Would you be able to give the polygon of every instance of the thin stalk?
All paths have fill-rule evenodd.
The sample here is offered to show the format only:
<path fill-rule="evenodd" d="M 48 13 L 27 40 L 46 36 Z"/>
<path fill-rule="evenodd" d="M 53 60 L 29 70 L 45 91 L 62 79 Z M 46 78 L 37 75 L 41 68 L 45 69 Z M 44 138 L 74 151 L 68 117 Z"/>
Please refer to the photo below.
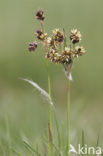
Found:
<path fill-rule="evenodd" d="M 67 81 L 68 85 L 67 83 L 68 86 L 67 91 L 67 143 L 66 152 L 66 156 L 70 156 L 69 150 L 70 146 L 70 81 L 68 78 Z M 69 153 L 69 154 L 68 155 L 68 153 Z"/>
<path fill-rule="evenodd" d="M 70 156 L 69 150 L 70 146 L 70 81 L 68 77 L 67 80 L 67 143 L 66 152 L 66 156 Z M 67 42 L 65 33 L 65 29 L 63 29 L 64 35 L 64 50 L 67 45 Z M 72 66 L 72 65 L 71 64 L 71 66 Z M 71 68 L 71 67 L 70 66 L 70 68 Z"/>
<path fill-rule="evenodd" d="M 53 146 L 52 133 L 52 111 L 51 98 L 51 89 L 50 76 L 49 71 L 48 62 L 47 60 L 46 64 L 48 76 L 48 83 L 49 97 L 49 122 L 48 126 L 49 134 L 49 156 L 53 156 Z M 41 28 L 43 32 L 44 34 L 45 32 L 44 28 L 44 24 L 42 21 L 41 23 Z M 47 51 L 47 44 L 44 40 L 44 46 L 46 53 Z"/>
<path fill-rule="evenodd" d="M 45 33 L 44 28 L 44 24 L 41 20 L 41 24 L 42 32 Z"/>
<path fill-rule="evenodd" d="M 53 156 L 53 146 L 52 133 L 52 111 L 51 98 L 51 89 L 50 76 L 48 68 L 48 62 L 47 60 L 47 65 L 48 79 L 48 83 L 49 97 L 49 122 L 48 126 L 49 130 L 49 156 Z"/>
<path fill-rule="evenodd" d="M 46 65 L 47 65 L 48 80 L 48 84 L 49 96 L 49 118 L 50 124 L 49 122 L 50 126 L 51 132 L 52 130 L 52 111 L 51 98 L 51 87 L 50 78 L 49 69 L 48 68 L 49 68 L 48 64 L 48 60 Z"/>
<path fill-rule="evenodd" d="M 49 107 L 49 114 L 50 124 L 50 128 L 52 132 L 52 111 L 51 98 L 51 90 L 50 79 L 49 72 L 48 74 L 48 83 L 49 95 L 49 104 L 50 102 Z"/>

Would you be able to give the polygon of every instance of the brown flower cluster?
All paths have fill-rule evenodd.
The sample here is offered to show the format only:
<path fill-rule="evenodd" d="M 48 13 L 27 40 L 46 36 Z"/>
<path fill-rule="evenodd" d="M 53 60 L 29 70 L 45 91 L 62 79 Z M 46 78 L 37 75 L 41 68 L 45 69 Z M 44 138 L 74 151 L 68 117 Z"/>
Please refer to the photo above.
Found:
<path fill-rule="evenodd" d="M 36 19 L 40 21 L 41 25 L 41 28 L 35 32 L 36 40 L 42 41 L 41 42 L 44 46 L 46 52 L 46 56 L 45 57 L 52 62 L 57 63 L 55 64 L 60 64 L 64 65 L 66 71 L 67 70 L 69 66 L 70 68 L 75 58 L 79 58 L 78 57 L 83 55 L 85 52 L 84 48 L 81 46 L 79 46 L 79 42 L 81 41 L 81 32 L 76 29 L 71 30 L 70 35 L 68 35 L 66 36 L 64 29 L 62 30 L 58 29 L 54 29 L 52 32 L 50 37 L 45 33 L 44 26 L 44 19 L 45 19 L 44 15 L 44 11 L 40 9 L 39 9 L 36 14 Z M 37 41 L 33 41 L 35 42 L 29 44 L 29 51 L 35 51 L 35 50 L 37 47 Z M 69 42 L 68 40 L 69 38 Z"/>
<path fill-rule="evenodd" d="M 40 9 L 39 9 L 36 14 L 36 18 L 41 21 L 44 21 L 45 17 L 44 16 L 44 11 Z"/>
<path fill-rule="evenodd" d="M 38 40 L 44 41 L 47 37 L 47 34 L 42 31 L 44 30 L 37 30 L 35 34 Z"/>
<path fill-rule="evenodd" d="M 76 29 L 71 30 L 69 38 L 70 38 L 71 44 L 72 45 L 67 46 L 67 39 L 65 35 L 64 31 L 62 31 L 58 29 L 54 29 L 52 32 L 52 33 L 51 37 L 48 37 L 47 40 L 48 49 L 51 49 L 47 52 L 46 57 L 46 58 L 55 63 L 63 64 L 68 65 L 72 63 L 75 57 L 76 59 L 78 56 L 82 56 L 85 52 L 84 48 L 82 46 L 76 45 L 76 44 L 80 42 L 81 38 L 81 36 L 80 32 Z"/>
<path fill-rule="evenodd" d="M 29 51 L 34 51 L 37 47 L 37 42 L 35 40 L 34 42 L 29 44 L 29 49 L 28 47 Z"/>

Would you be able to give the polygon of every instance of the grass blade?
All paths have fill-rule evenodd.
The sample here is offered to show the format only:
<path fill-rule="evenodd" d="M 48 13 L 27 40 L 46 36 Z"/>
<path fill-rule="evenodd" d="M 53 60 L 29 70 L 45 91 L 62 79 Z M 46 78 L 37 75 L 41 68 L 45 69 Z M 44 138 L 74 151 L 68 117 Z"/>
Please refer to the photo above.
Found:
<path fill-rule="evenodd" d="M 56 152 L 59 156 L 63 156 L 62 155 L 59 149 L 53 144 L 54 148 L 55 148 Z"/>
<path fill-rule="evenodd" d="M 18 156 L 23 156 L 13 148 L 10 149 Z"/>
<path fill-rule="evenodd" d="M 32 154 L 36 154 L 37 156 L 41 156 L 41 154 L 37 151 L 39 150 L 36 150 L 29 145 L 26 141 L 23 141 L 23 142 L 25 146 Z"/>
<path fill-rule="evenodd" d="M 85 141 L 84 134 L 84 130 L 82 130 L 82 147 L 86 146 L 85 145 Z M 83 151 L 84 153 L 84 150 Z M 82 155 L 83 155 L 83 154 L 82 153 Z"/>
<path fill-rule="evenodd" d="M 34 87 L 43 95 L 45 96 L 43 97 L 45 97 L 47 101 L 51 103 L 51 105 L 53 105 L 52 98 L 50 102 L 50 99 L 49 94 L 36 83 L 30 80 L 24 78 L 20 78 L 20 79 L 25 81 L 32 85 Z"/>

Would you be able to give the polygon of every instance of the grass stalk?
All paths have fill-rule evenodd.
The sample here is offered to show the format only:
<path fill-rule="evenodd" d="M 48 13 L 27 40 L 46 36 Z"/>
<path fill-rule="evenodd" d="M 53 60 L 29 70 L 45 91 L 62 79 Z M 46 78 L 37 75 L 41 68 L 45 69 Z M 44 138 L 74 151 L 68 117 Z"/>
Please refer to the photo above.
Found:
<path fill-rule="evenodd" d="M 47 63 L 47 67 L 48 79 L 48 83 L 49 97 L 49 122 L 48 126 L 49 132 L 49 156 L 53 156 L 53 146 L 52 133 L 52 111 L 51 98 L 51 89 L 50 76 L 49 71 L 48 67 L 49 69 L 48 64 L 48 60 Z"/>
<path fill-rule="evenodd" d="M 49 122 L 48 126 L 49 136 L 49 156 L 53 156 L 53 147 L 52 134 L 52 108 L 51 101 L 52 103 L 51 96 L 51 86 L 50 79 L 49 68 L 48 61 L 46 61 L 47 72 L 48 76 L 48 84 L 49 98 Z M 45 33 L 44 26 L 44 24 L 41 20 L 41 28 L 43 32 L 44 33 Z M 47 53 L 47 44 L 44 40 L 44 44 L 45 50 Z"/>
<path fill-rule="evenodd" d="M 49 68 L 48 61 L 46 61 L 47 72 L 48 76 L 48 84 L 49 98 L 49 122 L 48 126 L 49 136 L 49 156 L 53 156 L 53 146 L 52 133 L 52 107 L 51 102 L 52 104 L 51 95 L 51 86 L 50 79 Z M 44 26 L 44 24 L 42 20 L 41 22 L 41 28 L 43 32 L 44 33 L 45 33 Z M 44 40 L 44 44 L 45 50 L 47 53 L 47 44 Z"/>
<path fill-rule="evenodd" d="M 18 156 L 23 156 L 13 148 L 11 148 L 12 152 L 16 154 Z"/>
<path fill-rule="evenodd" d="M 35 149 L 30 146 L 32 145 L 30 145 L 25 141 L 23 141 L 23 142 L 25 146 L 33 155 L 36 154 L 36 156 L 41 156 L 41 154 L 37 151 L 39 150 L 35 150 Z"/>

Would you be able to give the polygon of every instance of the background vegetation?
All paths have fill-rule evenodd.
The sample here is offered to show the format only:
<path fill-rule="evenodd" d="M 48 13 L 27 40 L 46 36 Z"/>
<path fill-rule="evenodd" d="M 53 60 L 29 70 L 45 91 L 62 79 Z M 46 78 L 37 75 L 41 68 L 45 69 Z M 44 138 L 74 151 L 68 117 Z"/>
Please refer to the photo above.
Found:
<path fill-rule="evenodd" d="M 69 36 L 69 33 L 72 28 L 76 28 L 80 30 L 83 36 L 83 40 L 82 43 L 87 51 L 86 55 L 76 61 L 72 70 L 73 80 L 71 86 L 72 90 L 71 101 L 72 105 L 71 112 L 71 142 L 76 145 L 77 142 L 81 142 L 81 133 L 83 128 L 84 130 L 86 138 L 86 143 L 91 144 L 95 144 L 99 134 L 100 138 L 99 146 L 103 146 L 102 136 L 103 138 L 103 121 L 102 123 L 103 115 L 103 67 L 103 52 L 102 48 L 103 28 L 103 1 L 101 0 L 66 0 L 62 1 L 58 0 L 21 0 L 7 0 L 0 2 L 0 155 L 3 156 L 14 155 L 14 153 L 9 153 L 8 144 L 16 148 L 19 152 L 28 156 L 27 151 L 21 141 L 21 138 L 28 138 L 29 142 L 34 145 L 47 128 L 48 120 L 48 104 L 32 87 L 19 79 L 19 77 L 29 78 L 38 83 L 43 89 L 48 90 L 47 83 L 47 73 L 46 71 L 43 47 L 39 44 L 39 49 L 34 53 L 28 53 L 28 42 L 34 40 L 33 34 L 37 28 L 38 30 L 39 23 L 35 19 L 35 12 L 39 7 L 44 9 L 46 18 L 45 25 L 47 32 L 57 27 L 65 28 Z M 66 81 L 62 66 L 57 65 L 57 66 L 50 63 L 50 69 L 52 92 L 52 96 L 58 112 L 58 119 L 65 128 L 66 118 Z"/>

